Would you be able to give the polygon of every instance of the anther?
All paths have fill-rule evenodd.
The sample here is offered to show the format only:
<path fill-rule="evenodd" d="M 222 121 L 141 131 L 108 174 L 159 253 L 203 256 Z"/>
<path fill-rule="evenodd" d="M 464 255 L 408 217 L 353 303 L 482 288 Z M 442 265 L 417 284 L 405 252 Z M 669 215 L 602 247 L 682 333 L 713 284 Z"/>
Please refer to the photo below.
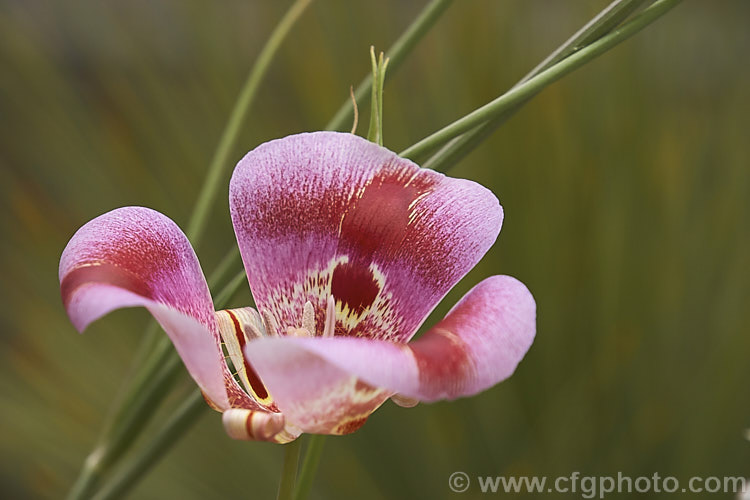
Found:
<path fill-rule="evenodd" d="M 293 337 L 307 337 L 311 336 L 307 329 L 303 328 L 300 328 L 288 327 L 286 331 L 286 336 Z"/>
<path fill-rule="evenodd" d="M 314 308 L 311 302 L 307 301 L 304 305 L 303 309 L 302 322 L 302 327 L 308 331 L 310 336 L 316 336 L 316 328 L 315 313 Z"/>
<path fill-rule="evenodd" d="M 323 333 L 323 337 L 333 337 L 335 332 L 335 325 L 336 321 L 335 312 L 335 300 L 333 296 L 329 295 L 327 302 L 326 314 L 325 323 L 325 327 Z"/>
<path fill-rule="evenodd" d="M 262 311 L 263 320 L 266 332 L 268 336 L 275 337 L 279 337 L 278 329 L 274 317 L 266 310 Z"/>

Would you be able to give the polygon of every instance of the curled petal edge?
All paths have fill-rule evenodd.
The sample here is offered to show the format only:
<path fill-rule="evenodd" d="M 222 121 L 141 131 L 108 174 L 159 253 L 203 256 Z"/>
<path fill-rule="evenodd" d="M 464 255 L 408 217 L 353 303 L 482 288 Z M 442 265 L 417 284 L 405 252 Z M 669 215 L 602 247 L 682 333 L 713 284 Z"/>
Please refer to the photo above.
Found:
<path fill-rule="evenodd" d="M 82 226 L 69 241 L 61 257 L 59 271 L 62 300 L 71 321 L 82 332 L 91 322 L 118 308 L 140 306 L 146 307 L 165 329 L 191 375 L 209 400 L 212 407 L 223 409 L 241 404 L 251 408 L 256 406 L 235 383 L 227 368 L 221 348 L 211 296 L 198 260 L 186 236 L 171 219 L 152 209 L 132 206 L 118 208 L 99 216 Z"/>
<path fill-rule="evenodd" d="M 276 413 L 259 410 L 232 408 L 223 412 L 222 417 L 223 425 L 228 436 L 237 440 L 262 441 L 269 441 L 282 444 L 290 442 L 297 438 L 301 433 L 297 432 L 291 432 L 285 428 L 285 417 L 280 413 Z"/>
<path fill-rule="evenodd" d="M 67 305 L 68 313 L 75 327 L 82 332 L 94 321 L 116 309 L 128 307 L 145 307 L 159 323 L 168 335 L 188 371 L 205 395 L 216 408 L 223 410 L 230 407 L 226 384 L 222 372 L 223 359 L 219 355 L 213 335 L 205 326 L 193 318 L 167 306 L 115 286 L 98 283 L 88 283 L 73 291 Z"/>

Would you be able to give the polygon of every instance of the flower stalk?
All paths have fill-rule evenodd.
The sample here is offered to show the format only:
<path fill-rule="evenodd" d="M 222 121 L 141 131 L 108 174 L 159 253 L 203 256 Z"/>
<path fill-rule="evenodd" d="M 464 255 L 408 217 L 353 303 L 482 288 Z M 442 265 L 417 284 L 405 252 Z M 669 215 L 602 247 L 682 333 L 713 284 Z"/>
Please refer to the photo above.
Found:
<path fill-rule="evenodd" d="M 280 484 L 277 497 L 278 500 L 292 500 L 293 498 L 301 449 L 300 440 L 296 440 L 284 446 L 285 451 Z"/>
<path fill-rule="evenodd" d="M 109 500 L 121 497 L 137 484 L 138 479 L 142 477 L 158 460 L 191 426 L 196 416 L 205 409 L 206 403 L 200 391 L 193 391 L 170 417 L 160 429 L 142 448 L 138 449 L 130 459 L 124 465 L 92 498 L 96 500 Z"/>
<path fill-rule="evenodd" d="M 315 477 L 322 453 L 326 438 L 326 435 L 311 435 L 308 440 L 304 458 L 295 490 L 294 500 L 303 500 L 307 498 L 312 487 L 313 481 Z"/>
<path fill-rule="evenodd" d="M 313 0 L 296 0 L 282 18 L 271 34 L 252 68 L 233 108 L 210 165 L 205 182 L 201 191 L 186 233 L 192 242 L 203 234 L 212 207 L 229 167 L 228 158 L 236 143 L 242 125 L 245 121 L 257 94 L 258 89 L 266 74 L 274 57 L 293 26 Z"/>

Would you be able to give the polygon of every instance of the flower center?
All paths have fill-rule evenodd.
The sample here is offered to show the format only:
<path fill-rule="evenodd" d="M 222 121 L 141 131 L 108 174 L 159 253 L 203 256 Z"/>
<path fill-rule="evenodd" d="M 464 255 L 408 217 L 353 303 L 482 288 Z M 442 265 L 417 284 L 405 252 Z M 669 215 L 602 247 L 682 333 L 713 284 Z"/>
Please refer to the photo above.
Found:
<path fill-rule="evenodd" d="M 315 309 L 311 302 L 307 301 L 303 306 L 301 327 L 288 327 L 286 331 L 286 336 L 305 337 L 311 337 L 316 336 L 317 328 L 315 316 Z M 333 337 L 335 332 L 336 319 L 335 300 L 333 296 L 329 295 L 326 304 L 326 308 L 324 316 L 324 328 L 321 336 L 326 337 Z M 273 319 L 264 315 L 264 321 L 266 324 L 266 332 L 275 331 L 275 326 L 273 323 Z"/>

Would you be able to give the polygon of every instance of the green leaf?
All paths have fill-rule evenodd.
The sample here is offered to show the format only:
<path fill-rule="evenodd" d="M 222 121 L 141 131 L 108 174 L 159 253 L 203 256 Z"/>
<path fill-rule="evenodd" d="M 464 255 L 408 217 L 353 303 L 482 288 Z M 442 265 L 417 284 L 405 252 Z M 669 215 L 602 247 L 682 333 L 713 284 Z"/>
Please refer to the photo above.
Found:
<path fill-rule="evenodd" d="M 554 82 L 634 35 L 678 4 L 682 0 L 659 0 L 616 30 L 590 44 L 574 52 L 569 56 L 490 102 L 418 142 L 400 153 L 401 155 L 417 161 L 423 156 L 445 144 L 452 139 L 509 112 L 529 99 Z"/>

